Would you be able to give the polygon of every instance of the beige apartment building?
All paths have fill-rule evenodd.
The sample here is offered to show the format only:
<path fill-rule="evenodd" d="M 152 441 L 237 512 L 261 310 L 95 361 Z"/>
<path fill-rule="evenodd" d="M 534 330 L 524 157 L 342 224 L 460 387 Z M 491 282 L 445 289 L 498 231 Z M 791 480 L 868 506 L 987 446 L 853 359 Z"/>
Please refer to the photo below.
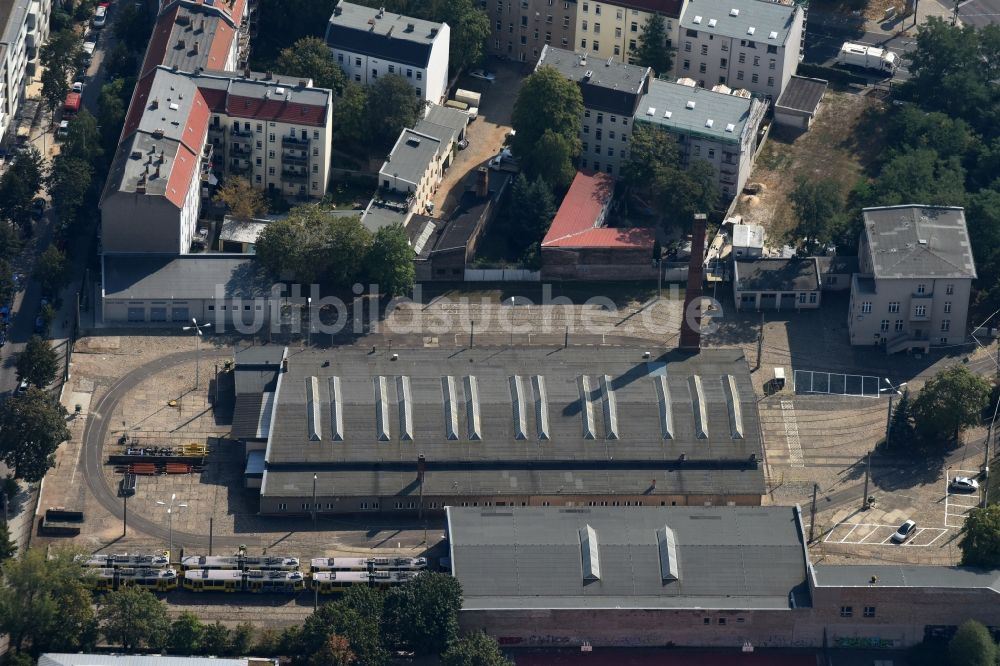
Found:
<path fill-rule="evenodd" d="M 481 0 L 480 6 L 489 15 L 492 31 L 487 47 L 491 54 L 533 64 L 538 58 L 546 44 L 572 50 L 575 39 L 577 8 L 577 0 L 494 0 Z"/>
<path fill-rule="evenodd" d="M 864 228 L 859 243 L 859 271 L 852 279 L 848 326 L 852 345 L 884 345 L 888 353 L 918 349 L 926 352 L 930 346 L 964 343 L 972 280 L 977 277 L 963 209 L 958 207 L 904 205 L 863 209 Z"/>
<path fill-rule="evenodd" d="M 658 13 L 664 17 L 668 45 L 674 53 L 675 64 L 681 16 L 689 0 L 617 0 L 613 2 L 595 2 L 591 0 L 580 0 L 577 5 L 575 50 L 587 53 L 597 58 L 604 59 L 612 58 L 617 61 L 634 63 L 631 53 L 635 51 L 645 25 L 651 16 Z M 672 72 L 656 72 L 657 75 L 668 75 Z"/>

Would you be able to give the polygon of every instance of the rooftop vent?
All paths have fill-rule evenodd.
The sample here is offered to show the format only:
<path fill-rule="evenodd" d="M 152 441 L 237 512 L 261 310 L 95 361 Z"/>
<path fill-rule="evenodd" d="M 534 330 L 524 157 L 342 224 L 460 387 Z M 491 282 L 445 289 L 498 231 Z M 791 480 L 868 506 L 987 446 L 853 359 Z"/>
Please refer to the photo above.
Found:
<path fill-rule="evenodd" d="M 769 34 L 768 39 L 777 39 L 778 35 L 778 31 L 771 31 Z"/>
<path fill-rule="evenodd" d="M 695 108 L 696 104 L 694 100 L 688 100 L 686 104 L 686 108 L 690 110 Z"/>
<path fill-rule="evenodd" d="M 672 529 L 666 526 L 656 531 L 658 546 L 661 576 L 661 582 L 670 582 L 679 580 L 679 571 L 676 548 L 676 538 Z"/>
<path fill-rule="evenodd" d="M 704 125 L 708 128 L 712 128 L 714 125 L 714 120 L 712 119 L 707 119 Z"/>
<path fill-rule="evenodd" d="M 749 35 L 753 35 L 755 32 L 755 28 L 754 26 L 750 26 L 749 28 L 748 26 L 747 33 Z"/>
<path fill-rule="evenodd" d="M 417 147 L 419 146 L 421 142 L 419 138 L 415 137 L 409 137 L 406 142 L 406 144 L 413 147 Z"/>
<path fill-rule="evenodd" d="M 430 37 L 436 37 L 439 28 L 435 27 L 430 29 Z"/>
<path fill-rule="evenodd" d="M 735 125 L 729 122 L 726 126 L 725 131 L 729 133 L 733 133 L 735 129 Z"/>
<path fill-rule="evenodd" d="M 415 29 L 415 25 L 412 23 L 408 23 L 406 27 L 406 32 L 413 32 Z"/>
<path fill-rule="evenodd" d="M 165 132 L 162 128 L 157 128 L 152 132 L 152 136 L 156 139 L 158 140 L 163 139 Z"/>
<path fill-rule="evenodd" d="M 384 7 L 380 7 L 376 16 L 378 18 L 382 18 L 384 17 L 385 9 Z"/>
<path fill-rule="evenodd" d="M 664 112 L 664 118 L 668 119 L 672 118 L 672 111 L 668 110 Z"/>
<path fill-rule="evenodd" d="M 186 44 L 184 39 L 178 39 L 178 41 L 177 48 L 181 49 L 185 49 Z"/>
<path fill-rule="evenodd" d="M 650 116 L 654 115 L 656 111 L 655 107 L 648 107 L 647 112 L 646 110 L 646 115 Z"/>
<path fill-rule="evenodd" d="M 729 13 L 730 16 L 735 17 L 739 15 L 740 11 L 738 8 L 732 8 Z"/>
<path fill-rule="evenodd" d="M 702 21 L 702 16 L 698 15 L 696 15 L 693 20 L 694 25 L 695 24 L 700 24 Z"/>
<path fill-rule="evenodd" d="M 588 80 L 592 78 L 593 74 L 593 70 L 587 70 L 584 76 L 584 80 Z"/>
<path fill-rule="evenodd" d="M 284 87 L 275 87 L 275 91 L 274 91 L 276 95 L 281 96 L 285 94 L 285 90 Z"/>
<path fill-rule="evenodd" d="M 587 525 L 579 529 L 579 536 L 581 548 L 583 575 L 584 580 L 600 580 L 601 576 L 599 557 L 599 547 L 596 532 L 591 526 Z"/>
<path fill-rule="evenodd" d="M 173 111 L 175 111 L 179 110 L 179 106 L 176 102 L 173 102 L 169 103 L 169 109 Z"/>
<path fill-rule="evenodd" d="M 141 151 L 132 151 L 130 155 L 131 159 L 141 159 L 142 155 Z"/>
<path fill-rule="evenodd" d="M 716 27 L 717 23 L 717 20 L 713 18 L 709 20 L 708 25 L 710 27 Z"/>

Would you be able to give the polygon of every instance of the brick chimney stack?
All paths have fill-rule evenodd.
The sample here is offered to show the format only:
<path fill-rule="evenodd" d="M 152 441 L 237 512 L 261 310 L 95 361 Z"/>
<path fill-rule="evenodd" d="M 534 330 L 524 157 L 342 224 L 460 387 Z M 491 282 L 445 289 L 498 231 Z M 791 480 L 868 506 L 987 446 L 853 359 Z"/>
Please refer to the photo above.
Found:
<path fill-rule="evenodd" d="M 701 299 L 703 292 L 703 281 L 706 231 L 707 219 L 704 213 L 695 214 L 692 235 L 691 252 L 689 262 L 689 272 L 683 314 L 679 347 L 683 350 L 697 353 L 700 349 Z M 688 312 L 696 312 L 693 321 L 689 321 Z M 696 304 L 693 310 L 692 303 Z"/>

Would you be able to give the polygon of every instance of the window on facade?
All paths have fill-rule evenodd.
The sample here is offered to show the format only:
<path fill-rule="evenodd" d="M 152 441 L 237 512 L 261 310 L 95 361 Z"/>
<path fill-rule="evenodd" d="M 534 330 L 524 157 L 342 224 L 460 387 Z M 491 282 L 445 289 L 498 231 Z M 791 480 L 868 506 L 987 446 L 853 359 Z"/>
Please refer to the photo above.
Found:
<path fill-rule="evenodd" d="M 412 78 L 413 74 L 413 70 L 409 68 L 406 71 L 406 75 L 408 78 Z"/>
<path fill-rule="evenodd" d="M 776 68 L 776 60 L 774 59 L 770 59 L 769 64 L 769 69 L 771 70 L 775 70 Z"/>
<path fill-rule="evenodd" d="M 705 73 L 706 71 L 706 64 L 704 63 L 700 63 L 699 66 L 699 72 L 701 73 Z"/>
<path fill-rule="evenodd" d="M 547 43 L 551 43 L 551 33 L 550 31 L 546 31 L 545 36 L 545 42 Z"/>
<path fill-rule="evenodd" d="M 527 27 L 528 22 L 527 20 L 527 16 L 522 16 L 521 19 L 521 26 L 523 27 Z"/>
<path fill-rule="evenodd" d="M 583 125 L 583 134 L 589 134 L 590 130 L 590 129 L 589 125 Z"/>
<path fill-rule="evenodd" d="M 882 320 L 880 326 L 880 330 L 883 332 L 887 332 L 889 329 L 889 320 Z"/>
<path fill-rule="evenodd" d="M 360 74 L 356 74 L 354 75 L 354 79 L 356 82 L 360 82 L 361 80 Z"/>
<path fill-rule="evenodd" d="M 338 53 L 337 55 L 338 59 L 338 63 L 342 63 L 341 64 L 344 62 L 344 58 L 342 53 Z"/>
<path fill-rule="evenodd" d="M 777 52 L 777 46 L 773 45 L 769 45 L 767 48 L 767 53 L 772 54 L 776 54 Z"/>
<path fill-rule="evenodd" d="M 845 618 L 849 618 L 853 616 L 853 606 L 840 606 L 840 617 Z"/>
<path fill-rule="evenodd" d="M 566 17 L 563 18 L 563 26 L 564 28 L 568 28 L 570 19 L 567 15 Z"/>
<path fill-rule="evenodd" d="M 769 87 L 773 87 L 774 85 L 774 77 L 768 77 L 767 82 L 767 86 Z"/>
<path fill-rule="evenodd" d="M 717 619 L 717 621 L 718 625 L 722 626 L 726 625 L 727 621 L 727 618 L 723 617 L 721 617 Z"/>
<path fill-rule="evenodd" d="M 805 304 L 807 295 L 804 293 L 799 293 L 798 296 L 798 302 L 802 304 Z"/>
<path fill-rule="evenodd" d="M 945 319 L 947 320 L 942 320 L 941 325 L 941 332 L 948 332 L 950 329 L 950 320 Z"/>
<path fill-rule="evenodd" d="M 926 285 L 924 284 L 918 284 L 917 289 L 917 294 L 924 294 L 926 290 Z"/>
<path fill-rule="evenodd" d="M 589 27 L 588 21 L 585 20 L 581 22 L 581 28 L 583 31 L 587 31 Z"/>
<path fill-rule="evenodd" d="M 864 609 L 863 614 L 865 618 L 872 618 L 876 617 L 876 606 L 865 606 Z"/>
<path fill-rule="evenodd" d="M 720 67 L 722 68 L 726 68 L 729 61 L 725 58 L 721 58 L 720 61 Z"/>
<path fill-rule="evenodd" d="M 895 322 L 894 326 L 894 330 L 897 332 L 901 332 L 903 330 L 904 324 L 903 320 L 897 319 Z"/>
<path fill-rule="evenodd" d="M 917 305 L 915 308 L 915 315 L 918 316 L 926 316 L 926 306 L 924 305 Z"/>
<path fill-rule="evenodd" d="M 610 147 L 609 146 L 607 153 L 609 157 L 613 157 L 614 155 L 614 149 Z"/>
<path fill-rule="evenodd" d="M 527 39 L 526 35 L 521 35 L 520 37 L 520 41 L 521 45 L 526 45 Z"/>
<path fill-rule="evenodd" d="M 621 54 L 621 50 L 620 46 L 616 45 L 615 45 L 613 50 L 615 56 L 620 56 Z"/>
<path fill-rule="evenodd" d="M 546 23 L 548 24 L 552 24 L 553 22 L 553 16 L 550 14 L 546 16 Z"/>
<path fill-rule="evenodd" d="M 685 42 L 684 51 L 687 52 L 691 52 L 692 50 L 692 43 L 690 42 Z"/>
<path fill-rule="evenodd" d="M 595 137 L 598 141 L 602 139 L 602 129 L 598 128 L 595 131 Z"/>
<path fill-rule="evenodd" d="M 268 175 L 273 176 L 275 175 L 275 167 L 271 166 L 273 167 L 269 167 L 268 171 Z"/>
<path fill-rule="evenodd" d="M 616 27 L 615 30 L 615 37 L 620 39 L 622 35 L 622 31 L 620 27 Z"/>
<path fill-rule="evenodd" d="M 737 72 L 737 80 L 741 80 L 741 82 L 744 78 L 744 72 L 741 70 Z"/>
<path fill-rule="evenodd" d="M 595 171 L 600 171 L 600 163 L 596 161 L 593 163 L 593 167 Z"/>
<path fill-rule="evenodd" d="M 595 22 L 594 27 L 594 33 L 596 34 L 600 34 L 600 24 L 599 22 Z"/>
<path fill-rule="evenodd" d="M 951 306 L 952 306 L 951 302 L 945 302 L 943 308 L 943 312 L 947 314 L 952 312 L 951 311 Z"/>
<path fill-rule="evenodd" d="M 867 301 L 861 303 L 861 312 L 864 313 L 871 313 L 872 309 L 872 303 Z"/>
<path fill-rule="evenodd" d="M 561 40 L 561 44 L 563 48 L 569 47 L 568 46 L 568 38 L 564 37 Z"/>
<path fill-rule="evenodd" d="M 702 44 L 701 47 L 701 55 L 707 55 L 708 53 L 708 45 L 706 44 Z"/>
<path fill-rule="evenodd" d="M 954 293 L 954 286 L 951 284 L 947 284 L 945 290 L 946 295 L 950 295 Z"/>
<path fill-rule="evenodd" d="M 729 46 L 727 42 L 722 42 L 721 45 L 721 49 L 723 52 L 727 52 L 729 50 Z"/>
<path fill-rule="evenodd" d="M 278 505 L 278 509 L 281 511 L 283 511 L 287 509 L 287 504 L 285 503 L 279 503 Z"/>
<path fill-rule="evenodd" d="M 580 44 L 581 48 L 585 49 L 587 46 L 587 40 L 585 39 L 581 39 Z"/>
<path fill-rule="evenodd" d="M 594 40 L 593 43 L 593 49 L 595 52 L 600 50 L 599 46 L 599 42 L 596 40 Z"/>
<path fill-rule="evenodd" d="M 888 313 L 898 313 L 900 309 L 900 302 L 890 302 L 888 305 Z"/>
<path fill-rule="evenodd" d="M 753 83 L 757 83 L 759 81 L 759 77 L 757 73 L 753 73 L 752 75 L 752 79 L 751 79 Z"/>
<path fill-rule="evenodd" d="M 582 9 L 583 13 L 588 13 L 589 11 L 589 3 L 583 3 L 582 5 Z"/>
<path fill-rule="evenodd" d="M 634 38 L 629 41 L 629 50 L 633 52 L 637 50 L 637 42 Z"/>
<path fill-rule="evenodd" d="M 738 56 L 738 62 L 743 65 L 746 61 L 746 54 L 741 52 Z"/>
<path fill-rule="evenodd" d="M 812 291 L 809 295 L 809 304 L 813 304 L 817 303 L 817 293 L 813 292 Z"/>
<path fill-rule="evenodd" d="M 682 69 L 686 71 L 691 69 L 690 68 L 690 61 L 688 60 L 684 60 L 682 64 Z"/>
<path fill-rule="evenodd" d="M 753 65 L 755 66 L 759 66 L 760 62 L 760 57 L 758 56 L 754 56 L 753 61 Z"/>
<path fill-rule="evenodd" d="M 601 5 L 599 4 L 595 4 L 595 14 L 600 15 L 601 13 Z"/>

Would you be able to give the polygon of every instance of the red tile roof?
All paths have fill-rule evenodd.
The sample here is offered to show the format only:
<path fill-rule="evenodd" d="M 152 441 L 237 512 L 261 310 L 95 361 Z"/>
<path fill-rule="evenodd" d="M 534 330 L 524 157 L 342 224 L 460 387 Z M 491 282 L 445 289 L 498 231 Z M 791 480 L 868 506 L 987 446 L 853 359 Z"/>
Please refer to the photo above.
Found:
<path fill-rule="evenodd" d="M 254 98 L 229 94 L 227 108 L 227 116 L 291 123 L 314 126 L 325 126 L 326 106 L 321 106 L 300 104 L 295 102 L 289 102 L 283 99 L 268 99 Z"/>
<path fill-rule="evenodd" d="M 577 173 L 542 243 L 542 248 L 572 248 L 651 249 L 656 237 L 652 229 L 638 228 L 625 229 L 600 227 L 602 214 L 612 199 L 615 179 L 605 173 L 589 173 L 581 171 Z"/>

